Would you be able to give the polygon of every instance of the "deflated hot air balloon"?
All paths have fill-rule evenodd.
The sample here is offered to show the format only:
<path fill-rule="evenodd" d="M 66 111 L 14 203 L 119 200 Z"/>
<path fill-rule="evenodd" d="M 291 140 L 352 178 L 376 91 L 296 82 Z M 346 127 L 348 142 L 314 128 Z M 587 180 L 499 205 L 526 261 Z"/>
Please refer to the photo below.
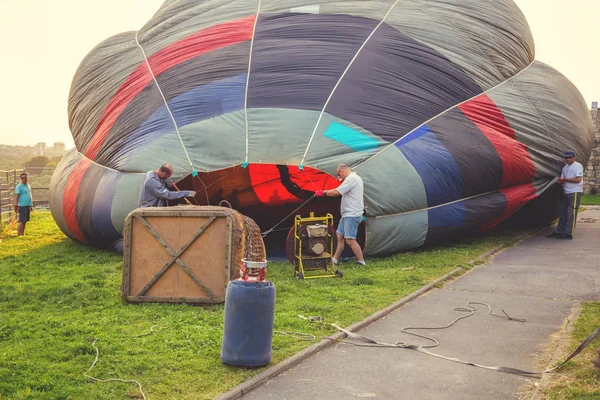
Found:
<path fill-rule="evenodd" d="M 268 229 L 308 200 L 316 190 L 336 188 L 335 169 L 339 163 L 347 163 L 364 179 L 367 220 L 363 229 L 366 255 L 386 254 L 476 233 L 497 225 L 554 185 L 564 149 L 574 149 L 580 162 L 587 163 L 593 143 L 592 123 L 583 97 L 567 79 L 554 69 L 534 59 L 534 42 L 525 18 L 512 0 L 343 0 L 319 3 L 302 0 L 212 0 L 168 0 L 140 31 L 119 34 L 99 44 L 83 61 L 73 81 L 69 101 L 69 123 L 77 147 L 60 162 L 51 185 L 51 209 L 56 222 L 69 237 L 95 246 L 120 239 L 126 215 L 137 207 L 143 174 L 169 161 L 175 168 L 174 179 L 180 188 L 197 190 L 195 203 L 215 205 L 224 200 Z M 297 212 L 338 212 L 339 199 L 312 199 Z"/>

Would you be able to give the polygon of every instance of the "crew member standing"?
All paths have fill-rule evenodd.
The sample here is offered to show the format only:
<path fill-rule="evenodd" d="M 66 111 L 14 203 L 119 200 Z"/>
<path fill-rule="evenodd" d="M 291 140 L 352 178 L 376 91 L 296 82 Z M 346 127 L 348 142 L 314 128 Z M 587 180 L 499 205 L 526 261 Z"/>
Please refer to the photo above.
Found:
<path fill-rule="evenodd" d="M 341 219 L 338 226 L 337 233 L 337 247 L 333 259 L 334 264 L 338 264 L 346 242 L 352 250 L 358 263 L 362 265 L 366 265 L 361 248 L 356 240 L 358 227 L 362 220 L 364 209 L 364 187 L 362 179 L 345 164 L 340 164 L 336 170 L 337 178 L 343 180 L 341 185 L 337 188 L 324 191 L 320 190 L 314 193 L 317 197 L 328 196 L 333 197 L 338 196 L 342 196 L 341 205 Z"/>
<path fill-rule="evenodd" d="M 27 222 L 30 220 L 30 215 L 33 205 L 31 193 L 31 187 L 28 182 L 28 173 L 21 173 L 20 177 L 21 181 L 15 188 L 15 196 L 14 209 L 17 214 L 18 212 L 18 236 L 23 236 Z"/>
<path fill-rule="evenodd" d="M 565 165 L 563 166 L 561 176 L 558 182 L 563 185 L 564 193 L 561 199 L 560 212 L 560 219 L 556 229 L 548 238 L 567 239 L 573 239 L 573 233 L 575 228 L 578 210 L 583 192 L 583 166 L 579 162 L 575 161 L 575 151 L 569 150 L 564 153 Z"/>

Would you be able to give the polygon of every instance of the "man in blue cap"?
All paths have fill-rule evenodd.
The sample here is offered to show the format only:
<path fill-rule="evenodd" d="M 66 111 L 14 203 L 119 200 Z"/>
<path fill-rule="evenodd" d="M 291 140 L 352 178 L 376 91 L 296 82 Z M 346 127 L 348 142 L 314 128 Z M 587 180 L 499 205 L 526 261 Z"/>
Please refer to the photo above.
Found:
<path fill-rule="evenodd" d="M 548 238 L 565 239 L 573 239 L 573 233 L 575 228 L 578 210 L 583 192 L 583 174 L 584 170 L 582 165 L 575 160 L 575 152 L 572 150 L 568 150 L 564 153 L 565 163 L 563 167 L 559 181 L 563 186 L 564 193 L 561 200 L 560 213 L 560 219 L 556 229 Z"/>

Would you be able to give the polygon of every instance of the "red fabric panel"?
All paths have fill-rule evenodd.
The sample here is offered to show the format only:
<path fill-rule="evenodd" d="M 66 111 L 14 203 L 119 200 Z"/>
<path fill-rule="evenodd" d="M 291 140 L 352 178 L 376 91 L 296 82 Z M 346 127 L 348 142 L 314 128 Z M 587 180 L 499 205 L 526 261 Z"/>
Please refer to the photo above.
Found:
<path fill-rule="evenodd" d="M 321 171 L 306 166 L 301 172 L 297 166 L 289 166 L 288 169 L 291 175 L 291 180 L 302 189 L 310 191 L 324 190 L 328 190 L 336 188 L 340 185 L 340 181 L 333 177 Z"/>
<path fill-rule="evenodd" d="M 274 206 L 281 205 L 288 203 L 294 203 L 301 202 L 299 198 L 291 194 L 281 183 L 279 170 L 275 164 L 250 164 L 248 167 L 252 187 L 257 196 L 262 203 Z"/>
<path fill-rule="evenodd" d="M 504 117 L 502 112 L 488 96 L 483 94 L 459 106 L 459 108 L 477 127 L 488 139 L 492 144 L 498 153 L 502 161 L 503 167 L 503 176 L 500 188 L 506 188 L 515 185 L 532 182 L 535 172 L 535 167 L 525 145 L 516 140 L 514 131 Z"/>
<path fill-rule="evenodd" d="M 78 240 L 82 242 L 87 242 L 78 225 L 76 214 L 76 207 L 79 188 L 85 173 L 91 164 L 91 159 L 83 158 L 72 170 L 69 176 L 64 190 L 62 203 L 63 213 L 67 226 L 72 235 Z"/>
<path fill-rule="evenodd" d="M 532 183 L 515 186 L 499 191 L 506 196 L 507 202 L 505 209 L 502 215 L 482 225 L 480 231 L 488 230 L 504 221 L 512 215 L 528 202 L 536 197 L 535 189 Z"/>
<path fill-rule="evenodd" d="M 302 200 L 291 193 L 287 189 L 282 183 L 280 172 L 277 165 L 271 164 L 250 164 L 248 167 L 252 187 L 255 193 L 261 202 L 266 205 L 275 206 L 292 203 L 300 203 Z M 320 189 L 331 189 L 339 186 L 339 182 L 333 177 L 319 170 L 304 166 L 304 170 L 300 170 L 297 166 L 287 166 L 288 173 L 290 174 L 290 180 L 301 189 L 313 192 Z"/>
<path fill-rule="evenodd" d="M 205 29 L 187 37 L 164 48 L 149 57 L 148 61 L 155 76 L 157 76 L 176 65 L 205 53 L 241 42 L 251 40 L 256 16 L 252 16 L 221 24 Z M 100 120 L 95 133 L 85 152 L 85 156 L 93 160 L 97 154 L 112 126 L 120 114 L 127 106 L 152 80 L 152 76 L 149 72 L 145 60 L 138 66 L 121 86 L 106 108 Z"/>

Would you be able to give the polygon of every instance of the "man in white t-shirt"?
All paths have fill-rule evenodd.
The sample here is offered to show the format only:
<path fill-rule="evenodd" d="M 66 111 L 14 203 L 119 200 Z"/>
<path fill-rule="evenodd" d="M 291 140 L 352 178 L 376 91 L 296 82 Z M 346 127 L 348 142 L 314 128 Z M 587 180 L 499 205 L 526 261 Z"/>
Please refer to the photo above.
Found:
<path fill-rule="evenodd" d="M 573 233 L 575 228 L 578 210 L 583 192 L 583 174 L 584 170 L 582 165 L 575 160 L 575 151 L 569 150 L 564 153 L 565 162 L 565 166 L 563 166 L 559 183 L 563 184 L 564 193 L 561 200 L 560 219 L 557 228 L 548 238 L 567 239 L 573 239 Z"/>
<path fill-rule="evenodd" d="M 321 189 L 314 194 L 318 197 L 327 196 L 333 197 L 338 196 L 342 196 L 341 205 L 341 219 L 338 226 L 337 233 L 337 247 L 333 259 L 334 264 L 338 264 L 346 242 L 352 250 L 358 263 L 362 265 L 366 265 L 361 248 L 356 239 L 358 227 L 363 218 L 364 204 L 363 196 L 364 194 L 364 187 L 362 179 L 345 164 L 339 164 L 336 170 L 337 177 L 343 181 L 339 188 L 322 191 Z"/>

